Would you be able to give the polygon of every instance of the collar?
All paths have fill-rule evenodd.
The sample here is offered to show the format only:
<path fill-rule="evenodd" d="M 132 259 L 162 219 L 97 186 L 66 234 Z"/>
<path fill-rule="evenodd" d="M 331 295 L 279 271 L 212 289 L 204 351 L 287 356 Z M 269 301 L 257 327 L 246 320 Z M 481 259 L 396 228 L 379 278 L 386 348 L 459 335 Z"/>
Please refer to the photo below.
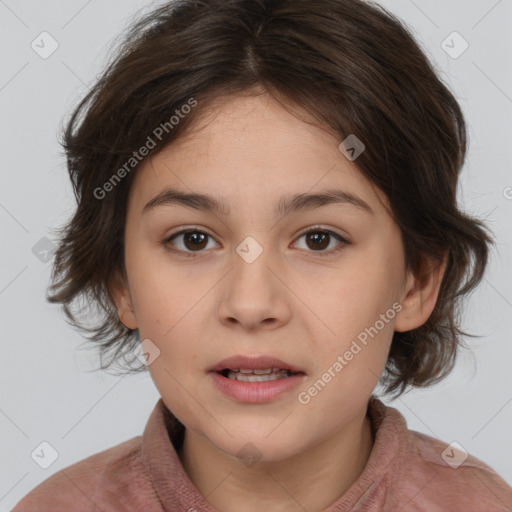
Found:
<path fill-rule="evenodd" d="M 186 473 L 179 458 L 178 454 L 182 446 L 185 428 L 167 408 L 160 398 L 152 412 L 146 425 L 142 438 L 142 454 L 143 462 L 161 502 L 163 509 L 167 512 L 186 512 L 194 509 L 198 512 L 219 512 L 200 493 Z M 385 486 L 378 485 L 396 460 L 400 451 L 406 450 L 407 428 L 405 420 L 399 411 L 386 405 L 372 394 L 369 400 L 367 413 L 371 422 L 374 444 L 369 458 L 363 472 L 342 497 L 341 497 L 324 512 L 338 512 L 356 510 L 362 505 L 380 501 L 385 493 Z"/>

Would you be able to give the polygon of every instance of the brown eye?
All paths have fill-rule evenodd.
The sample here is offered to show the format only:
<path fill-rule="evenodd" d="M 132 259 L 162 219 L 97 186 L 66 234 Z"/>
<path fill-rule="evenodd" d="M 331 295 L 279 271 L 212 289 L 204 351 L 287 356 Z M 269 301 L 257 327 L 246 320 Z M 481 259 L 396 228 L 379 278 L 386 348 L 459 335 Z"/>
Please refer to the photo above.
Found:
<path fill-rule="evenodd" d="M 169 251 L 177 253 L 182 253 L 186 256 L 194 257 L 195 256 L 194 252 L 198 253 L 207 248 L 209 239 L 214 239 L 208 234 L 198 230 L 192 230 L 183 230 L 174 234 L 163 242 L 164 245 Z"/>
<path fill-rule="evenodd" d="M 338 234 L 330 230 L 315 228 L 311 228 L 310 230 L 300 236 L 299 239 L 304 238 L 306 242 L 305 245 L 305 249 L 310 252 L 318 252 L 327 255 L 334 253 L 344 248 L 349 242 Z M 339 241 L 337 245 L 331 243 L 335 240 Z M 335 246 L 332 248 L 328 249 L 331 245 Z"/>
<path fill-rule="evenodd" d="M 205 248 L 208 235 L 200 232 L 188 232 L 184 234 L 183 241 L 186 248 L 190 250 L 200 250 Z"/>
<path fill-rule="evenodd" d="M 322 250 L 328 247 L 330 239 L 330 235 L 324 232 L 312 232 L 306 234 L 307 246 L 314 250 Z"/>

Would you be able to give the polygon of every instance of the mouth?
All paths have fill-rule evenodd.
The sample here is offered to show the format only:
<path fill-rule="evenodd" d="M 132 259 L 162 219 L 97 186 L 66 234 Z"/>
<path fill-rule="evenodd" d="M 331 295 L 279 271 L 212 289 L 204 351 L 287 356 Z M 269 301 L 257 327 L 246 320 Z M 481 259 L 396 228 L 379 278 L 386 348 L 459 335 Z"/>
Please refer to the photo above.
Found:
<path fill-rule="evenodd" d="M 265 357 L 253 357 L 237 356 L 225 360 L 210 369 L 208 373 L 211 377 L 213 386 L 226 397 L 238 403 L 257 404 L 272 402 L 282 396 L 290 396 L 291 391 L 301 385 L 306 377 L 306 373 L 298 368 L 275 358 Z"/>
<path fill-rule="evenodd" d="M 224 359 L 208 370 L 214 385 L 221 393 L 237 402 L 250 403 L 261 403 L 270 402 L 287 393 L 301 384 L 306 377 L 306 373 L 300 368 L 273 357 L 263 356 L 244 356 L 240 355 Z"/>

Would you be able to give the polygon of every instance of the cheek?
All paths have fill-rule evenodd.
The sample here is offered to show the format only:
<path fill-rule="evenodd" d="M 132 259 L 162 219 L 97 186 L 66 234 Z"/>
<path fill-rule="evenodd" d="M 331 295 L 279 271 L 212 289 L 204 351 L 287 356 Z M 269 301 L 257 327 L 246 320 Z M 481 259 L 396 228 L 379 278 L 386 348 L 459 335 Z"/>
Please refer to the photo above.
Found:
<path fill-rule="evenodd" d="M 151 338 L 150 334 L 159 338 L 170 329 L 187 310 L 183 298 L 187 296 L 187 284 L 179 270 L 166 263 L 165 256 L 162 249 L 144 245 L 142 242 L 137 246 L 127 246 L 127 269 L 130 283 L 133 305 L 139 324 L 140 334 Z"/>
<path fill-rule="evenodd" d="M 195 340 L 201 340 L 204 336 L 204 329 L 198 319 L 203 318 L 209 301 L 202 299 L 215 282 L 212 276 L 201 278 L 184 271 L 182 266 L 169 264 L 164 255 L 159 251 L 153 249 L 136 253 L 132 259 L 131 277 L 133 305 L 137 318 L 141 340 L 150 339 L 160 349 L 162 360 L 166 362 L 166 367 L 172 364 L 172 371 L 178 371 L 185 361 L 189 365 L 197 359 L 198 348 Z"/>
<path fill-rule="evenodd" d="M 392 253 L 384 253 L 376 247 L 372 250 L 355 252 L 335 271 L 326 276 L 322 286 L 315 287 L 308 303 L 327 328 L 321 330 L 325 333 L 317 341 L 318 353 L 322 360 L 322 366 L 317 367 L 319 372 L 323 372 L 335 362 L 338 356 L 346 354 L 347 365 L 342 372 L 353 383 L 361 377 L 358 368 L 365 368 L 364 372 L 371 381 L 377 381 L 386 360 L 393 334 L 396 311 L 392 305 L 397 305 L 400 260 L 394 262 Z"/>
<path fill-rule="evenodd" d="M 353 335 L 355 330 L 360 329 L 373 324 L 377 319 L 391 307 L 396 299 L 399 279 L 396 270 L 397 265 L 390 260 L 371 251 L 369 254 L 355 253 L 351 259 L 345 260 L 339 268 L 325 276 L 322 287 L 316 282 L 313 291 L 315 306 L 321 315 L 327 316 L 334 332 L 343 332 Z"/>

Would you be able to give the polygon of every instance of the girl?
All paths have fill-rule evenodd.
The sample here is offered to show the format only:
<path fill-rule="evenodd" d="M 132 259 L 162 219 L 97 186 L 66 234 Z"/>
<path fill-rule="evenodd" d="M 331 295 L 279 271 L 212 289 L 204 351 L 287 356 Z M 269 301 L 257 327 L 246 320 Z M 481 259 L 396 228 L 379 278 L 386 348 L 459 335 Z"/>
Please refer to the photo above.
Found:
<path fill-rule="evenodd" d="M 162 5 L 133 26 L 119 54 L 73 114 L 62 139 L 78 207 L 64 231 L 56 256 L 50 302 L 61 303 L 70 320 L 100 346 L 104 368 L 118 362 L 148 370 L 161 395 L 142 435 L 63 469 L 36 488 L 17 505 L 14 511 L 301 511 L 511 511 L 512 490 L 496 472 L 456 443 L 449 444 L 409 429 L 402 415 L 372 394 L 379 381 L 390 395 L 439 382 L 452 369 L 462 337 L 457 318 L 462 299 L 478 285 L 484 273 L 492 240 L 484 224 L 458 210 L 456 190 L 466 151 L 466 127 L 460 107 L 402 23 L 383 8 L 358 0 L 181 0 Z M 85 325 L 74 306 L 83 297 L 105 313 L 96 325 Z"/>

